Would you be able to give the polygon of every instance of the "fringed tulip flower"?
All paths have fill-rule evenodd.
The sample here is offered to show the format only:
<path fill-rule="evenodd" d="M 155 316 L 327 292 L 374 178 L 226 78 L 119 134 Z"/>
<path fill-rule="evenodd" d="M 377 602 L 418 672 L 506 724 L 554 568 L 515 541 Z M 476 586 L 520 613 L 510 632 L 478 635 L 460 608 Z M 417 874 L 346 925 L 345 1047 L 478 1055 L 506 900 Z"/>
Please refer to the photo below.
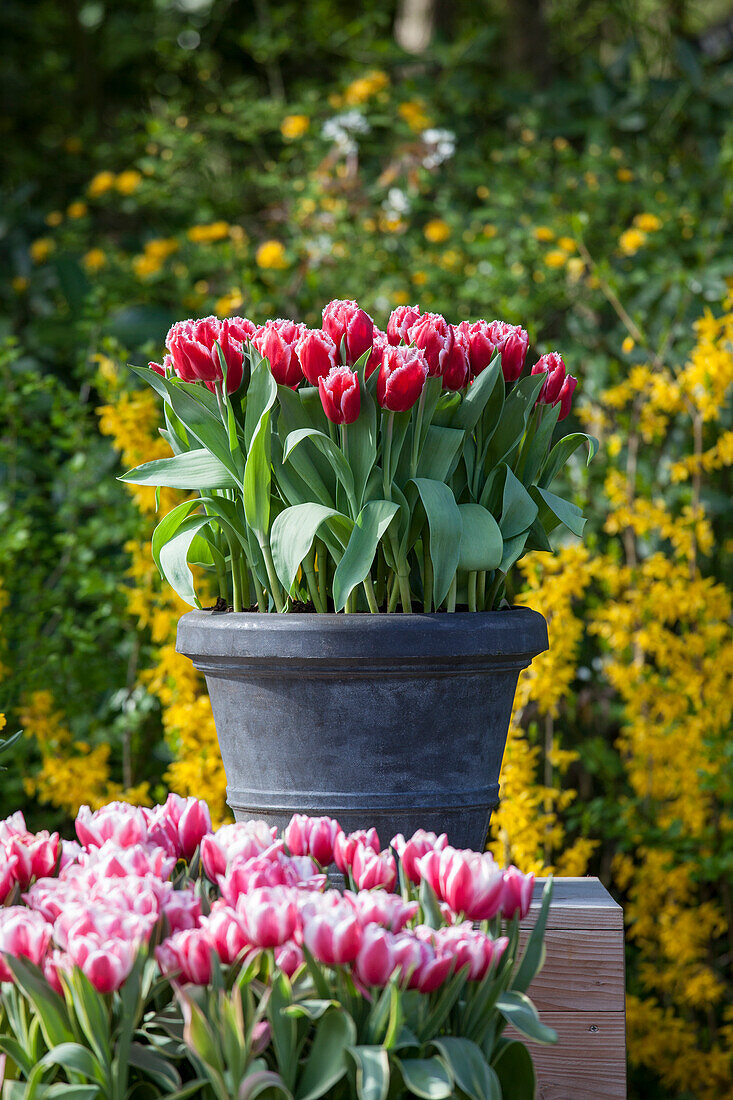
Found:
<path fill-rule="evenodd" d="M 390 345 L 386 334 L 375 327 L 371 352 L 366 362 L 365 371 L 365 378 L 369 378 L 381 365 L 385 349 Z"/>
<path fill-rule="evenodd" d="M 402 305 L 393 310 L 388 321 L 387 332 L 387 337 L 390 344 L 395 346 L 400 344 L 409 342 L 409 330 L 416 324 L 420 317 L 420 310 L 418 306 Z"/>
<path fill-rule="evenodd" d="M 454 957 L 456 972 L 468 966 L 468 979 L 472 981 L 481 981 L 493 966 L 497 965 L 508 945 L 508 938 L 504 937 L 494 940 L 485 933 L 475 928 L 468 922 L 456 926 L 438 929 L 435 933 L 435 940 L 444 954 L 450 954 Z"/>
<path fill-rule="evenodd" d="M 372 346 L 374 325 L 371 317 L 352 300 L 333 300 L 323 310 L 323 329 L 331 338 L 340 352 L 343 340 L 344 342 L 347 364 L 352 365 Z"/>
<path fill-rule="evenodd" d="M 413 347 L 390 347 L 384 349 L 377 385 L 377 400 L 382 407 L 395 412 L 406 411 L 414 406 L 423 391 L 428 374 L 428 364 L 423 352 Z"/>
<path fill-rule="evenodd" d="M 304 954 L 301 946 L 294 941 L 287 941 L 279 947 L 275 949 L 275 961 L 277 966 L 290 978 L 304 963 Z"/>
<path fill-rule="evenodd" d="M 378 889 L 362 890 L 357 893 L 348 892 L 344 895 L 350 900 L 363 926 L 376 924 L 395 932 L 401 931 L 418 912 L 419 906 L 418 901 L 408 902 L 404 901 L 401 896 Z"/>
<path fill-rule="evenodd" d="M 158 820 L 170 824 L 172 834 L 175 838 L 177 855 L 182 855 L 186 860 L 190 860 L 204 837 L 211 832 L 211 819 L 207 803 L 193 797 L 184 798 L 170 793 L 165 804 L 149 813 L 148 820 L 150 826 L 154 826 Z M 151 828 L 151 835 L 154 840 L 154 834 Z"/>
<path fill-rule="evenodd" d="M 250 946 L 240 920 L 235 910 L 230 907 L 216 903 L 210 915 L 203 920 L 202 927 L 221 961 L 227 965 L 231 964 Z"/>
<path fill-rule="evenodd" d="M 442 373 L 443 390 L 458 391 L 467 387 L 470 377 L 469 348 L 468 340 L 464 332 L 458 327 L 452 326 L 454 339 L 449 352 L 445 359 Z"/>
<path fill-rule="evenodd" d="M 284 831 L 283 838 L 290 852 L 295 856 L 311 856 L 323 867 L 330 865 L 334 858 L 334 844 L 339 834 L 343 832 L 338 822 L 329 817 L 310 817 L 300 814 L 295 814 Z"/>
<path fill-rule="evenodd" d="M 357 420 L 360 412 L 361 398 L 359 376 L 347 366 L 339 366 L 331 369 L 326 376 L 318 379 L 318 387 L 324 411 L 329 420 L 336 424 L 350 424 Z"/>
<path fill-rule="evenodd" d="M 514 381 L 522 374 L 528 347 L 528 334 L 519 326 L 513 326 L 501 321 L 491 321 L 480 320 L 473 323 L 463 321 L 459 327 L 468 338 L 471 373 L 475 377 L 487 367 L 497 352 L 501 355 L 502 372 L 506 382 Z"/>
<path fill-rule="evenodd" d="M 306 330 L 300 337 L 296 345 L 296 352 L 304 375 L 311 386 L 318 386 L 319 379 L 326 376 L 332 368 L 336 367 L 339 363 L 337 346 L 328 334 L 318 328 L 317 330 Z"/>
<path fill-rule="evenodd" d="M 0 854 L 0 905 L 8 898 L 17 884 L 15 873 L 19 862 L 17 854 Z"/>
<path fill-rule="evenodd" d="M 393 889 L 396 882 L 397 874 L 396 864 L 392 853 L 388 851 L 377 853 L 365 845 L 358 845 L 355 852 L 351 870 L 354 882 L 359 890 L 377 887 L 383 887 L 389 891 Z"/>
<path fill-rule="evenodd" d="M 213 392 L 217 383 L 223 384 L 223 374 L 217 344 L 221 349 L 227 367 L 226 388 L 228 393 L 234 393 L 243 381 L 243 343 L 252 337 L 256 327 L 248 319 L 238 317 L 220 320 L 212 316 L 198 320 L 179 321 L 170 328 L 165 342 L 169 353 L 161 367 L 153 362 L 151 368 L 164 375 L 173 372 L 184 381 L 192 383 L 202 381 Z"/>
<path fill-rule="evenodd" d="M 558 418 L 558 422 L 563 420 L 569 415 L 571 407 L 573 394 L 577 385 L 577 380 L 574 376 L 566 375 L 559 395 L 559 399 L 561 410 Z"/>
<path fill-rule="evenodd" d="M 442 376 L 448 363 L 455 339 L 453 327 L 439 314 L 425 313 L 409 329 L 408 334 L 409 342 L 414 345 L 424 353 L 430 376 Z"/>
<path fill-rule="evenodd" d="M 559 353 L 551 352 L 542 356 L 533 367 L 531 373 L 535 375 L 544 373 L 546 377 L 536 402 L 553 406 L 560 398 L 560 393 L 566 377 L 566 370 L 564 362 Z"/>
<path fill-rule="evenodd" d="M 334 860 L 339 870 L 344 874 L 350 870 L 357 847 L 361 844 L 376 852 L 380 852 L 380 842 L 377 832 L 373 827 L 368 830 L 360 830 L 347 834 L 340 832 L 334 839 Z"/>
<path fill-rule="evenodd" d="M 273 377 L 281 385 L 294 388 L 302 381 L 303 373 L 297 351 L 297 345 L 306 330 L 304 325 L 285 319 L 267 320 L 264 326 L 257 329 L 252 341 L 258 352 L 268 360 Z"/>

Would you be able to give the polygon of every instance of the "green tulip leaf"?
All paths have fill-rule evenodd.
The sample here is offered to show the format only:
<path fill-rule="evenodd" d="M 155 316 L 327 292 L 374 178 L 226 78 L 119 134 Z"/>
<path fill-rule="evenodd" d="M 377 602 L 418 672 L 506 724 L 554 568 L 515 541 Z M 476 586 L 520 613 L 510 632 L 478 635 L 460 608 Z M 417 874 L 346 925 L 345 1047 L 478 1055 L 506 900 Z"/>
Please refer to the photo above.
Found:
<path fill-rule="evenodd" d="M 352 590 L 365 579 L 371 568 L 379 542 L 400 507 L 397 503 L 383 500 L 374 500 L 367 503 L 362 509 L 354 525 L 344 554 L 336 569 L 333 580 L 333 593 L 334 607 L 337 612 L 343 609 Z"/>
<path fill-rule="evenodd" d="M 450 488 L 443 483 L 423 478 L 415 478 L 411 481 L 417 488 L 426 513 L 430 535 L 429 546 L 431 560 L 433 568 L 433 605 L 438 608 L 445 597 L 458 567 L 462 527 L 460 511 Z"/>
<path fill-rule="evenodd" d="M 311 548 L 314 540 L 325 520 L 339 514 L 336 510 L 316 503 L 304 503 L 287 508 L 276 517 L 273 523 L 270 538 L 272 555 L 277 575 L 286 592 L 291 592 L 299 567 Z"/>
<path fill-rule="evenodd" d="M 500 528 L 493 516 L 479 504 L 467 503 L 459 506 L 462 522 L 462 534 L 460 546 L 459 569 L 467 571 L 494 570 L 500 566 L 503 554 L 503 540 Z"/>
<path fill-rule="evenodd" d="M 347 1053 L 356 1038 L 356 1027 L 350 1015 L 342 1009 L 333 1009 L 322 1017 L 317 1026 L 307 1062 L 301 1074 L 295 1094 L 296 1100 L 320 1100 L 346 1073 L 348 1068 Z"/>
<path fill-rule="evenodd" d="M 395 1062 L 399 1068 L 405 1084 L 412 1094 L 425 1100 L 446 1100 L 454 1095 L 454 1082 L 452 1076 L 443 1061 L 436 1057 L 425 1059 L 401 1059 L 394 1057 Z"/>
<path fill-rule="evenodd" d="M 390 1082 L 390 1069 L 388 1052 L 380 1046 L 353 1046 L 348 1048 L 348 1052 L 356 1063 L 356 1087 L 358 1100 L 387 1100 Z"/>

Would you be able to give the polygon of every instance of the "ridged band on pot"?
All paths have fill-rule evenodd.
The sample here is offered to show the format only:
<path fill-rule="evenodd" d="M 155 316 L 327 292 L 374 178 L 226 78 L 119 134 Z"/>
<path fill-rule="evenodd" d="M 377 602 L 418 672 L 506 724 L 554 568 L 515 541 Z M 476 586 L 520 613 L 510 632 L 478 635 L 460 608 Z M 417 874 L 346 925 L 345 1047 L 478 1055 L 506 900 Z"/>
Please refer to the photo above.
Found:
<path fill-rule="evenodd" d="M 518 673 L 548 646 L 545 619 L 531 609 L 519 608 L 500 612 L 417 615 L 335 615 L 190 612 L 179 621 L 177 646 L 206 676 L 228 784 L 227 798 L 238 819 L 261 817 L 282 828 L 294 812 L 335 815 L 346 830 L 376 825 L 384 844 L 398 831 L 408 835 L 419 827 L 446 833 L 457 847 L 483 848 L 491 811 L 498 801 L 498 779 Z"/>

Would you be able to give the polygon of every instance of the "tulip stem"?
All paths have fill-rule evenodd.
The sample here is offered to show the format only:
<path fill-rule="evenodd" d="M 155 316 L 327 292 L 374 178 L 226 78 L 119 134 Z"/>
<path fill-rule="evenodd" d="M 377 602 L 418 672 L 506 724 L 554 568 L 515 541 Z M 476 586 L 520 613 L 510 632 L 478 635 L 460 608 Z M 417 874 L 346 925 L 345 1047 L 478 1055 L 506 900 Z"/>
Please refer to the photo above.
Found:
<path fill-rule="evenodd" d="M 280 584 L 275 570 L 269 543 L 266 537 L 262 537 L 260 543 L 271 591 L 277 612 L 282 614 L 284 607 L 281 596 Z"/>
<path fill-rule="evenodd" d="M 429 540 L 427 534 L 423 537 L 424 563 L 423 579 L 424 595 L 424 609 L 425 613 L 430 613 L 432 609 L 433 569 L 429 549 Z"/>
<path fill-rule="evenodd" d="M 477 577 L 477 571 L 469 571 L 468 576 L 468 611 L 473 612 L 477 611 L 476 599 Z"/>
<path fill-rule="evenodd" d="M 398 572 L 398 578 L 400 597 L 404 613 L 412 613 L 412 608 L 409 578 L 409 574 Z"/>
<path fill-rule="evenodd" d="M 391 588 L 389 595 L 388 606 L 388 613 L 394 613 L 396 609 L 398 600 L 399 588 L 396 574 L 393 574 L 390 580 Z"/>
<path fill-rule="evenodd" d="M 497 570 L 496 575 L 492 584 L 486 597 L 486 610 L 492 611 L 501 586 L 504 576 L 501 572 Z"/>
<path fill-rule="evenodd" d="M 365 593 L 370 612 L 373 613 L 379 613 L 379 608 L 370 574 L 369 576 L 368 574 L 363 583 Z"/>
<path fill-rule="evenodd" d="M 312 601 L 317 612 L 322 613 L 326 611 L 321 600 L 318 584 L 315 572 L 315 544 L 309 552 L 304 563 L 304 571 L 306 578 L 309 593 Z"/>
<path fill-rule="evenodd" d="M 327 551 L 324 543 L 319 539 L 316 540 L 317 552 L 317 570 L 318 588 L 320 603 L 324 613 L 328 610 L 327 594 L 328 592 L 328 560 Z"/>
<path fill-rule="evenodd" d="M 457 573 L 454 575 L 449 588 L 446 603 L 446 608 L 448 612 L 455 612 L 456 608 L 457 586 Z"/>
<path fill-rule="evenodd" d="M 420 447 L 425 400 L 426 387 L 424 384 L 418 402 L 417 412 L 413 423 L 412 454 L 411 455 L 410 476 L 413 478 L 417 476 L 417 469 L 420 453 Z"/>
<path fill-rule="evenodd" d="M 482 570 L 478 572 L 477 585 L 477 608 L 483 611 L 485 607 L 486 587 L 486 570 Z"/>

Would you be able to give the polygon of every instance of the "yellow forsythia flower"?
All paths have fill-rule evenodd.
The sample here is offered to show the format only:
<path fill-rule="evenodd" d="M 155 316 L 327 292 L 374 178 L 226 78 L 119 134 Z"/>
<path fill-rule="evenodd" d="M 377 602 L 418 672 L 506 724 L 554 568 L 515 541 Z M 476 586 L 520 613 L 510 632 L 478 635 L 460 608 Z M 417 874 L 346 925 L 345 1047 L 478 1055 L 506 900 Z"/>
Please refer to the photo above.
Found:
<path fill-rule="evenodd" d="M 88 210 L 87 204 L 81 201 L 76 201 L 69 205 L 67 212 L 68 217 L 72 219 L 78 219 L 82 218 L 87 214 Z"/>
<path fill-rule="evenodd" d="M 29 250 L 31 258 L 34 263 L 40 264 L 46 261 L 55 248 L 55 242 L 50 238 L 38 238 L 32 243 Z"/>
<path fill-rule="evenodd" d="M 408 125 L 413 132 L 419 133 L 429 128 L 431 124 L 432 120 L 425 110 L 425 106 L 423 102 L 419 100 L 411 100 L 400 103 L 398 107 L 398 113 Z"/>
<path fill-rule="evenodd" d="M 289 140 L 294 140 L 303 136 L 309 128 L 310 124 L 310 117 L 304 114 L 287 115 L 282 121 L 280 127 L 281 132 L 284 137 Z"/>
<path fill-rule="evenodd" d="M 353 81 L 346 89 L 343 96 L 344 103 L 350 106 L 355 106 L 366 102 L 389 85 L 389 76 L 384 72 L 379 70 L 368 73 L 364 76 Z"/>
<path fill-rule="evenodd" d="M 88 185 L 87 192 L 90 197 L 97 197 L 114 188 L 116 180 L 115 174 L 110 171 L 101 171 L 94 176 Z"/>
<path fill-rule="evenodd" d="M 140 185 L 143 178 L 140 172 L 134 169 L 128 169 L 117 175 L 114 186 L 120 194 L 126 195 L 130 195 L 135 192 Z"/>
<path fill-rule="evenodd" d="M 639 229 L 632 228 L 625 231 L 621 236 L 619 240 L 619 246 L 621 251 L 624 255 L 631 256 L 635 254 L 645 243 L 647 238 L 645 233 Z"/>
<path fill-rule="evenodd" d="M 427 240 L 432 243 L 442 243 L 448 240 L 451 235 L 451 228 L 443 219 L 433 219 L 424 226 L 424 235 Z"/>
<path fill-rule="evenodd" d="M 51 227 L 56 227 L 62 223 L 63 219 L 63 214 L 59 211 L 51 211 L 44 219 L 46 224 Z"/>
<path fill-rule="evenodd" d="M 258 266 L 264 269 L 284 270 L 289 266 L 284 246 L 280 241 L 274 240 L 267 240 L 258 247 L 256 254 L 256 262 Z"/>
<path fill-rule="evenodd" d="M 561 236 L 557 242 L 558 246 L 566 251 L 566 252 L 571 253 L 575 252 L 577 246 L 576 242 L 573 238 L 566 236 Z"/>
<path fill-rule="evenodd" d="M 100 248 L 93 248 L 84 255 L 82 261 L 83 265 L 88 272 L 92 273 L 100 269 L 105 266 L 107 261 L 105 253 Z"/>
<path fill-rule="evenodd" d="M 212 243 L 223 239 L 229 236 L 230 228 L 228 223 L 224 221 L 218 221 L 213 223 L 193 226 L 187 231 L 187 235 L 190 240 L 195 243 Z"/>
<path fill-rule="evenodd" d="M 544 258 L 544 261 L 547 266 L 551 268 L 559 268 L 564 266 L 568 258 L 567 253 L 562 249 L 555 249 L 548 251 Z"/>
<path fill-rule="evenodd" d="M 619 181 L 624 182 L 631 182 L 634 177 L 633 172 L 627 168 L 623 167 L 618 169 L 616 174 Z"/>
<path fill-rule="evenodd" d="M 659 230 L 662 226 L 662 221 L 657 215 L 650 213 L 643 213 L 636 216 L 633 221 L 634 226 L 645 232 L 653 232 Z"/>
<path fill-rule="evenodd" d="M 545 242 L 553 241 L 555 236 L 554 232 L 549 226 L 537 226 L 533 232 L 535 237 L 538 241 Z"/>
<path fill-rule="evenodd" d="M 633 338 L 629 335 L 627 335 L 622 342 L 621 347 L 622 351 L 626 354 L 629 354 L 633 350 L 635 346 L 635 342 Z"/>

